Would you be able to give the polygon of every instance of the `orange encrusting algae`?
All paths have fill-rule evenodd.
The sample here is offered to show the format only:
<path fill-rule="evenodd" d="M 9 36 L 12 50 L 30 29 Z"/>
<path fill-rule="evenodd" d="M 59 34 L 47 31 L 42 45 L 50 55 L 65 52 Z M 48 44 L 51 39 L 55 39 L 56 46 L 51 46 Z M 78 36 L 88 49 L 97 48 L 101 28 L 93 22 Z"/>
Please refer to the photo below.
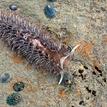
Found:
<path fill-rule="evenodd" d="M 103 35 L 102 39 L 102 43 L 106 43 L 107 45 L 107 34 L 106 34 L 104 35 Z"/>
<path fill-rule="evenodd" d="M 77 50 L 79 54 L 83 55 L 81 56 L 89 57 L 92 53 L 93 48 L 93 44 L 85 41 L 81 41 L 83 42 L 80 42 L 80 45 Z"/>
<path fill-rule="evenodd" d="M 79 97 L 81 96 L 81 91 L 79 86 L 76 86 L 76 96 Z"/>
<path fill-rule="evenodd" d="M 66 91 L 63 89 L 59 91 L 58 95 L 61 99 L 62 98 L 66 96 Z"/>
<path fill-rule="evenodd" d="M 81 44 L 80 45 L 77 49 L 78 54 L 79 54 L 83 57 L 87 58 L 89 62 L 90 62 L 93 67 L 93 69 L 96 65 L 99 69 L 101 67 L 101 63 L 99 58 L 98 60 L 93 52 L 94 44 L 90 42 L 83 41 L 79 43 Z"/>
<path fill-rule="evenodd" d="M 13 53 L 13 55 L 11 57 L 12 61 L 16 64 L 22 64 L 23 62 L 23 58 L 22 57 L 17 55 L 18 54 Z"/>

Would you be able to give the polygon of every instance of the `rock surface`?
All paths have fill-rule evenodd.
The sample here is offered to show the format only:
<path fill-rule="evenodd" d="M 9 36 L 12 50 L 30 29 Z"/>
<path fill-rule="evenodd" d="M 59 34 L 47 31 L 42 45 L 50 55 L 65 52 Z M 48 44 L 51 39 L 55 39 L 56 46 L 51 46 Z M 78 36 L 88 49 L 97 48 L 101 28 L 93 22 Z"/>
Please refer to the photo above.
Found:
<path fill-rule="evenodd" d="M 13 84 L 20 81 L 22 81 L 27 85 L 21 93 L 23 100 L 18 106 L 19 107 L 76 107 L 107 107 L 107 68 L 107 0 L 60 0 L 51 4 L 55 6 L 57 13 L 56 17 L 51 20 L 45 17 L 43 10 L 46 4 L 48 3 L 47 0 L 0 0 L 0 9 L 5 9 L 3 10 L 9 11 L 8 6 L 13 3 L 17 4 L 18 10 L 14 13 L 30 19 L 28 20 L 30 21 L 39 25 L 39 24 L 47 26 L 48 30 L 55 36 L 53 37 L 59 40 L 65 44 L 70 45 L 71 47 L 76 45 L 81 44 L 75 53 L 73 59 L 69 65 L 68 70 L 74 78 L 73 81 L 72 86 L 64 88 L 64 87 L 58 85 L 54 78 L 51 77 L 45 73 L 38 72 L 31 67 L 23 58 L 12 53 L 2 41 L 0 41 L 0 73 L 5 72 L 9 72 L 13 77 L 11 81 L 7 84 L 0 83 L 0 107 L 9 107 L 6 103 L 6 99 L 8 95 L 10 95 L 13 91 Z"/>

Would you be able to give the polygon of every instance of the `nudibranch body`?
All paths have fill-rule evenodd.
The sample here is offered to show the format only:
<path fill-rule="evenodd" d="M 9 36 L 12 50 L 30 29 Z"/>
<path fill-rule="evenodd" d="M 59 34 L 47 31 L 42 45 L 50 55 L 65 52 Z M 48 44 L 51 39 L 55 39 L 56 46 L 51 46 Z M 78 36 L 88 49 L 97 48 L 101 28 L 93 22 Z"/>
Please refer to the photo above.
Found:
<path fill-rule="evenodd" d="M 62 73 L 64 68 L 63 68 L 65 60 L 71 55 L 73 54 L 75 50 L 78 46 L 78 44 L 69 54 L 68 51 L 68 46 L 62 45 L 64 44 L 59 43 L 52 39 L 51 34 L 46 31 L 45 32 L 43 31 L 35 25 L 36 26 L 33 26 L 27 22 L 23 19 L 16 16 L 11 13 L 8 13 L 8 14 L 2 11 L 0 13 L 0 37 L 3 41 L 7 43 L 7 44 L 11 49 L 11 50 L 16 52 L 16 53 L 21 55 L 34 67 L 38 69 L 42 69 L 56 76 L 61 74 L 62 75 L 60 80 L 59 83 L 60 84 L 63 78 L 63 73 Z"/>

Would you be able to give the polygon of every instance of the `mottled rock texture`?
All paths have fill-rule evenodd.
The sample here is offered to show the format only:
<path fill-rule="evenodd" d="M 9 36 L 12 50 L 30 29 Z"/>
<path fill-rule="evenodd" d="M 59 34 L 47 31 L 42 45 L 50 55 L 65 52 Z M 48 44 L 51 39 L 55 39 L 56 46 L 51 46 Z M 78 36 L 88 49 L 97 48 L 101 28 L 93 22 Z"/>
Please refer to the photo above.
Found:
<path fill-rule="evenodd" d="M 1 40 L 0 44 L 0 75 L 4 72 L 8 72 L 12 75 L 12 79 L 9 83 L 5 84 L 0 83 L 0 107 L 9 107 L 6 103 L 6 97 L 13 92 L 13 84 L 19 81 L 23 81 L 25 83 L 25 87 L 21 94 L 24 100 L 17 106 L 20 107 L 77 107 L 107 107 L 107 85 L 106 81 L 107 77 L 106 78 L 107 72 L 107 0 L 58 0 L 53 4 L 57 11 L 56 17 L 50 20 L 45 16 L 43 10 L 46 4 L 48 3 L 47 0 L 0 0 L 0 9 L 5 9 L 3 10 L 9 11 L 9 5 L 13 3 L 18 5 L 18 10 L 14 13 L 29 19 L 33 23 L 38 24 L 38 26 L 44 25 L 44 28 L 48 27 L 47 28 L 53 35 L 53 37 L 70 46 L 74 46 L 80 43 L 80 47 L 76 51 L 73 59 L 68 66 L 67 70 L 70 72 L 73 77 L 72 86 L 64 88 L 64 87 L 57 85 L 55 79 L 44 73 L 38 72 L 29 65 L 27 65 L 27 62 L 23 60 L 20 56 L 14 55 L 16 54 L 11 52 Z"/>

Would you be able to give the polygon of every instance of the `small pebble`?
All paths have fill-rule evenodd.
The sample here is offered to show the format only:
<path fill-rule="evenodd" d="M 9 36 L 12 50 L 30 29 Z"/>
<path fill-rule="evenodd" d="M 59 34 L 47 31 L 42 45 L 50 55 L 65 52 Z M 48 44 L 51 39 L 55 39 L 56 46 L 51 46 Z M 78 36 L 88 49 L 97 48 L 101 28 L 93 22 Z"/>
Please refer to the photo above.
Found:
<path fill-rule="evenodd" d="M 54 18 L 56 16 L 56 12 L 55 8 L 51 7 L 53 6 L 47 5 L 46 5 L 44 9 L 44 14 L 45 14 L 47 18 Z"/>
<path fill-rule="evenodd" d="M 12 79 L 9 73 L 4 73 L 0 75 L 0 82 L 3 83 L 7 83 Z"/>
<path fill-rule="evenodd" d="M 25 86 L 26 85 L 22 82 L 18 82 L 16 83 L 15 83 L 13 87 L 14 91 L 18 92 L 23 90 Z"/>
<path fill-rule="evenodd" d="M 56 2 L 58 0 L 48 0 L 46 1 L 52 2 Z"/>
<path fill-rule="evenodd" d="M 22 96 L 18 93 L 13 93 L 7 97 L 6 101 L 8 105 L 13 106 L 14 106 L 21 102 L 22 98 Z"/>
<path fill-rule="evenodd" d="M 17 6 L 15 4 L 11 4 L 10 6 L 9 4 L 9 9 L 13 11 L 16 11 L 17 10 Z"/>

